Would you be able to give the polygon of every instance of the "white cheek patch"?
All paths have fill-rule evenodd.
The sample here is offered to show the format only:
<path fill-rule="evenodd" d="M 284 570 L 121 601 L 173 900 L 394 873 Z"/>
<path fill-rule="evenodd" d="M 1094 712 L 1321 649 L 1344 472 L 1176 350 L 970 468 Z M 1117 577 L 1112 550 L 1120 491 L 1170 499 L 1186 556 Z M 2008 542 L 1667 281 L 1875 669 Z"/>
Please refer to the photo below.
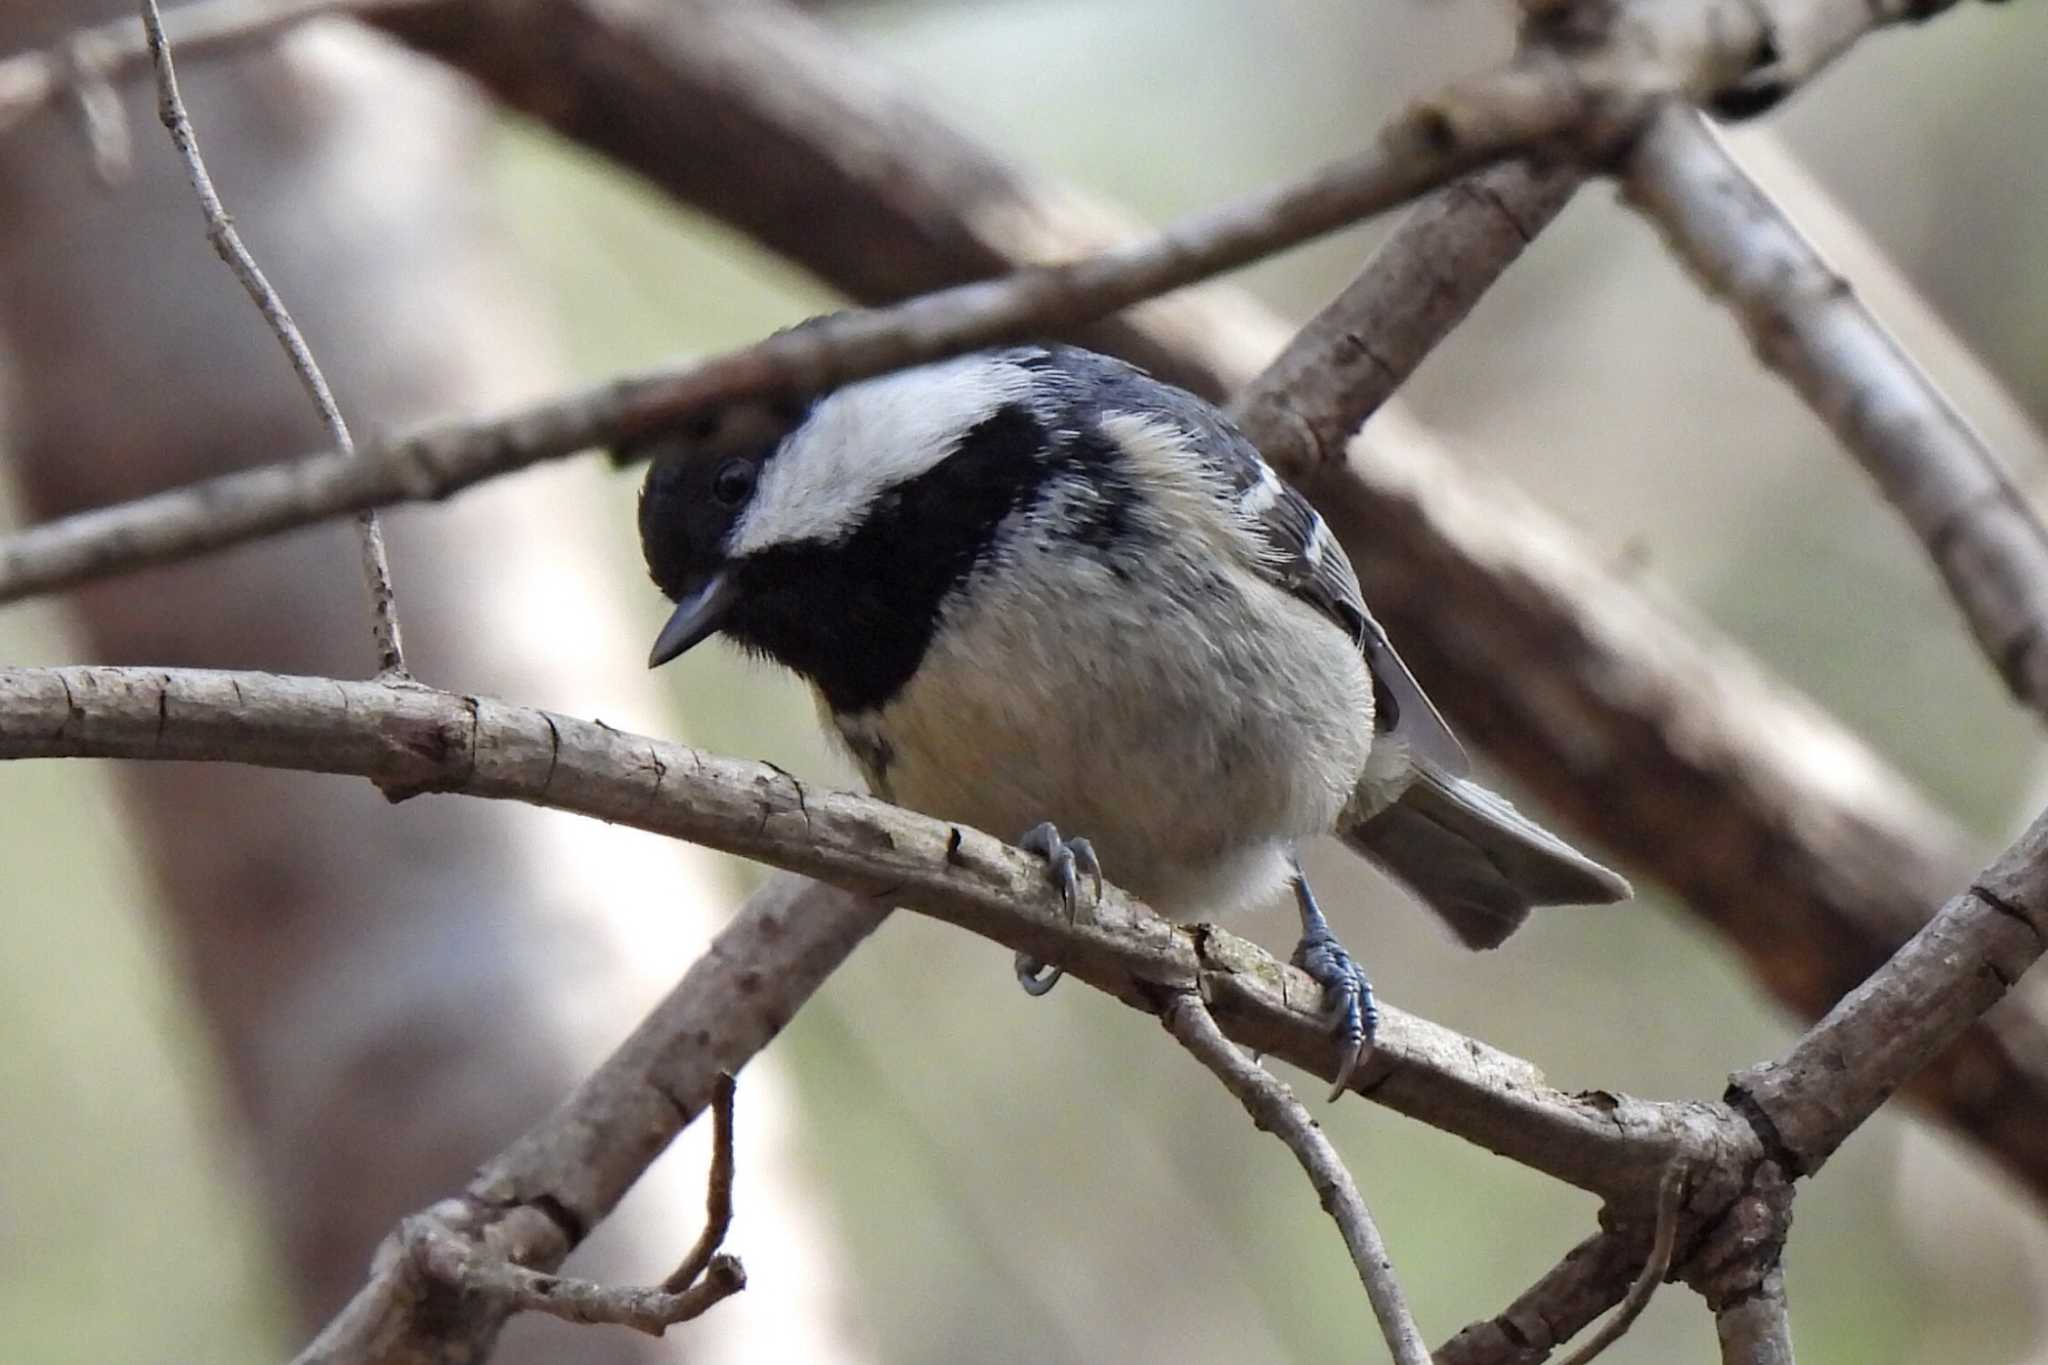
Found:
<path fill-rule="evenodd" d="M 1008 360 L 977 354 L 853 384 L 822 399 L 781 450 L 765 462 L 752 501 L 727 538 L 727 554 L 738 556 L 779 544 L 843 540 L 864 520 L 876 499 L 888 489 L 929 471 L 957 450 L 964 435 L 1008 404 L 1028 400 L 1033 390 L 1033 373 Z"/>

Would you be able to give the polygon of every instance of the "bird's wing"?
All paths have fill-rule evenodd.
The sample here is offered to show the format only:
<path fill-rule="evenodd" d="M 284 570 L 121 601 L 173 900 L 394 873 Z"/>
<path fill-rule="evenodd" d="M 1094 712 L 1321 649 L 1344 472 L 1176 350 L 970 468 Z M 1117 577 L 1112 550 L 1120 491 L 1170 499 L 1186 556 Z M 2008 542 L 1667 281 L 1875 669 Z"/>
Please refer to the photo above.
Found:
<path fill-rule="evenodd" d="M 1097 424 L 1133 459 L 1192 460 L 1201 468 L 1209 494 L 1223 500 L 1259 571 L 1285 590 L 1324 613 L 1358 643 L 1375 678 L 1376 727 L 1404 741 L 1413 752 L 1454 777 L 1470 772 L 1469 758 L 1366 607 L 1352 564 L 1320 515 L 1299 493 L 1283 482 L 1246 437 L 1217 410 L 1189 393 L 1161 383 L 1122 362 L 1069 349 L 1060 352 L 1072 372 L 1087 379 L 1083 387 Z M 1031 352 L 1045 364 L 1052 351 Z"/>
<path fill-rule="evenodd" d="M 1283 481 L 1241 434 L 1222 426 L 1226 439 L 1190 443 L 1228 478 L 1235 495 L 1235 512 L 1241 526 L 1258 543 L 1260 567 L 1277 585 L 1326 614 L 1358 642 L 1375 678 L 1380 728 L 1397 736 L 1415 752 L 1454 776 L 1471 771 L 1462 746 L 1395 650 L 1365 603 L 1352 564 L 1326 522 L 1301 494 Z"/>

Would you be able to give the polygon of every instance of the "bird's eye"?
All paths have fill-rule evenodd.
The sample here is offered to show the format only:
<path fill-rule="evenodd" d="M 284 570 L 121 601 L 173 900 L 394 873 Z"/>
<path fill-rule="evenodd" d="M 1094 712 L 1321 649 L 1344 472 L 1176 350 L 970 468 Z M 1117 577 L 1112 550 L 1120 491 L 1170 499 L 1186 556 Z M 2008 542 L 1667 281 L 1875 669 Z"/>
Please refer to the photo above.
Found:
<path fill-rule="evenodd" d="M 755 484 L 755 468 L 752 462 L 744 458 L 732 458 L 721 465 L 714 474 L 711 493 L 719 503 L 727 507 L 737 507 L 746 501 Z"/>

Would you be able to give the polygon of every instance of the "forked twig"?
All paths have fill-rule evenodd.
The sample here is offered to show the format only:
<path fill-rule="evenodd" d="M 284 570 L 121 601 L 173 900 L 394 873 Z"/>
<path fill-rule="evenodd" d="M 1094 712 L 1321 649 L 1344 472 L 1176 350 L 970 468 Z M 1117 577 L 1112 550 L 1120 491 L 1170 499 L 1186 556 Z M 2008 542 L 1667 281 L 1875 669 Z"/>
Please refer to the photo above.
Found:
<path fill-rule="evenodd" d="M 737 1258 L 722 1254 L 711 1256 L 704 1277 L 681 1291 L 630 1286 L 615 1286 L 533 1270 L 479 1249 L 474 1244 L 430 1220 L 416 1219 L 406 1225 L 407 1249 L 425 1274 L 468 1293 L 497 1300 L 507 1311 L 536 1311 L 577 1323 L 621 1325 L 658 1337 L 672 1326 L 695 1318 L 746 1286 L 745 1272 Z"/>
<path fill-rule="evenodd" d="M 580 1323 L 621 1325 L 659 1337 L 668 1328 L 697 1317 L 747 1285 L 740 1259 L 720 1251 L 732 1219 L 735 1079 L 723 1072 L 715 1083 L 710 1106 L 713 1116 L 713 1152 L 707 1181 L 707 1227 L 677 1269 L 658 1286 L 614 1286 L 532 1269 L 489 1247 L 487 1239 L 465 1234 L 431 1211 L 403 1223 L 399 1237 L 413 1265 L 437 1282 L 492 1300 L 505 1312 L 534 1311 Z"/>

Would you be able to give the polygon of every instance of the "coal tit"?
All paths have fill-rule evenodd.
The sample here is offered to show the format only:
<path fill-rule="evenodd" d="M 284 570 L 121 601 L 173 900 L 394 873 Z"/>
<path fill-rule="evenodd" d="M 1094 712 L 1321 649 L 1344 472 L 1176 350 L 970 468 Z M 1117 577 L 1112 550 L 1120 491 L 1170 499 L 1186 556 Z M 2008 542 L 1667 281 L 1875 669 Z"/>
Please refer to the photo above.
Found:
<path fill-rule="evenodd" d="M 1295 958 L 1325 989 L 1349 1076 L 1376 1023 L 1368 979 L 1333 937 L 1296 860 L 1301 841 L 1333 831 L 1412 889 L 1471 947 L 1496 946 L 1539 904 L 1614 902 L 1629 886 L 1468 779 L 1465 755 L 1367 610 L 1350 563 L 1323 521 L 1216 408 L 1127 364 L 1063 344 L 986 351 L 849 385 L 818 400 L 786 436 L 753 454 L 656 462 L 642 489 L 638 523 L 653 580 L 676 605 L 649 662 L 668 662 L 714 633 L 793 669 L 813 686 L 823 715 L 879 797 L 1009 837 L 1046 855 L 1071 906 L 1080 875 L 1108 873 L 1139 899 L 1178 919 L 1228 912 L 1292 885 L 1304 931 Z M 1018 977 L 1037 994 L 1058 976 L 1020 955 Z"/>

